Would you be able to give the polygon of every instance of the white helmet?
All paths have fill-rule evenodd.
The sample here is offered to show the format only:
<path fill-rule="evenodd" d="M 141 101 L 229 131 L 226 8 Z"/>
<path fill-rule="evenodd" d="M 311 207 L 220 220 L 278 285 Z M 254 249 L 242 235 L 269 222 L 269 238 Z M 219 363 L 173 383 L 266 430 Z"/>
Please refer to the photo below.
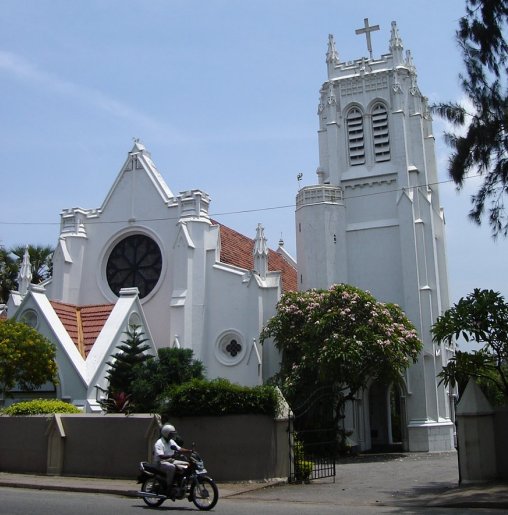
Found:
<path fill-rule="evenodd" d="M 161 429 L 161 436 L 167 440 L 171 438 L 175 433 L 176 435 L 176 430 L 174 426 L 170 424 L 165 424 Z"/>

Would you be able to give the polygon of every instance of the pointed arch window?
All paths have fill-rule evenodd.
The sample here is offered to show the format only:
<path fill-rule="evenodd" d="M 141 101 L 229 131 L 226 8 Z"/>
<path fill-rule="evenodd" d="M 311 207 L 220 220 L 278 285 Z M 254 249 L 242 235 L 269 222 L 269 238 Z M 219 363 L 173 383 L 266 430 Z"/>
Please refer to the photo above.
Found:
<path fill-rule="evenodd" d="M 355 107 L 350 109 L 346 118 L 349 155 L 349 159 L 350 165 L 360 165 L 365 163 L 365 149 L 364 140 L 363 117 L 363 113 L 357 108 Z"/>
<path fill-rule="evenodd" d="M 386 107 L 382 103 L 378 103 L 373 106 L 372 113 L 372 128 L 374 152 L 375 161 L 378 162 L 386 161 L 390 159 L 390 142 L 389 138 L 388 115 Z"/>

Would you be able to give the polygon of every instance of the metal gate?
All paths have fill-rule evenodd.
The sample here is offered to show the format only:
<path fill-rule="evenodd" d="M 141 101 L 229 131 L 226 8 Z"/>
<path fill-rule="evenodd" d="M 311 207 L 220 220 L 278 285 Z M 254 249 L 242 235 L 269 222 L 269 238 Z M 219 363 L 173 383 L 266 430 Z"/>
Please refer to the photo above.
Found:
<path fill-rule="evenodd" d="M 338 450 L 337 430 L 333 414 L 333 393 L 331 387 L 323 387 L 313 392 L 301 405 L 292 408 L 292 412 L 288 418 L 289 452 L 289 475 L 288 479 L 289 483 L 308 482 L 316 479 L 332 477 L 336 477 L 336 462 Z"/>

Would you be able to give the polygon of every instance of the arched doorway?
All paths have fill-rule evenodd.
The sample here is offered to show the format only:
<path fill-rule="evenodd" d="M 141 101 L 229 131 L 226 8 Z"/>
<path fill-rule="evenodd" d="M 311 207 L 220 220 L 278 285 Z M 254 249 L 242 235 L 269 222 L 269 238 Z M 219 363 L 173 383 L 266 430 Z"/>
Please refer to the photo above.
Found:
<path fill-rule="evenodd" d="M 406 430 L 405 399 L 399 386 L 394 384 L 388 385 L 378 382 L 373 382 L 369 389 L 369 414 L 371 445 L 372 450 L 386 451 L 401 450 L 404 448 L 405 437 Z"/>

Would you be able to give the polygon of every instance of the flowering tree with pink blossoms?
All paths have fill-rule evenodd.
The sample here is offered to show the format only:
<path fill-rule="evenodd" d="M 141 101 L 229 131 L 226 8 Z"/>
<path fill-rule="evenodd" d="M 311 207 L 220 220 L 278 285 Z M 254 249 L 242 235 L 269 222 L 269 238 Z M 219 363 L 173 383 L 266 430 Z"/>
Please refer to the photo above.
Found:
<path fill-rule="evenodd" d="M 374 380 L 388 384 L 401 381 L 404 370 L 417 360 L 422 344 L 414 327 L 398 305 L 379 302 L 369 293 L 349 285 L 337 284 L 326 290 L 313 290 L 284 293 L 277 306 L 277 314 L 268 321 L 261 334 L 261 342 L 272 338 L 282 358 L 280 371 L 275 379 L 291 405 L 299 404 L 315 390 L 328 385 L 334 393 L 334 415 L 336 424 L 343 415 L 346 402 L 353 399 Z"/>

